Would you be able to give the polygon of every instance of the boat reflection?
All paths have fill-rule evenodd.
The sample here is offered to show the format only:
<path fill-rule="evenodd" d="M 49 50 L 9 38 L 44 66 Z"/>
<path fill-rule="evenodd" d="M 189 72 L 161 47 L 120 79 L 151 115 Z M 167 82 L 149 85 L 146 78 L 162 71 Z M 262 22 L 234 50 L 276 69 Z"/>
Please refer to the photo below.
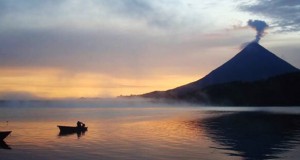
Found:
<path fill-rule="evenodd" d="M 86 131 L 80 131 L 76 132 L 78 131 L 74 132 L 64 132 L 60 131 L 58 135 L 59 137 L 70 136 L 75 135 L 76 133 L 77 137 L 78 138 L 79 138 L 83 136 L 84 136 Z"/>
<path fill-rule="evenodd" d="M 4 141 L 0 141 L 0 149 L 11 149 L 11 147 Z"/>
<path fill-rule="evenodd" d="M 217 145 L 212 147 L 221 150 L 230 156 L 236 156 L 241 157 L 246 160 L 277 159 L 283 153 L 291 150 L 300 144 L 300 115 L 276 114 L 260 112 L 240 112 L 238 113 L 223 114 L 197 121 L 193 121 L 192 124 L 205 130 L 207 136 Z"/>

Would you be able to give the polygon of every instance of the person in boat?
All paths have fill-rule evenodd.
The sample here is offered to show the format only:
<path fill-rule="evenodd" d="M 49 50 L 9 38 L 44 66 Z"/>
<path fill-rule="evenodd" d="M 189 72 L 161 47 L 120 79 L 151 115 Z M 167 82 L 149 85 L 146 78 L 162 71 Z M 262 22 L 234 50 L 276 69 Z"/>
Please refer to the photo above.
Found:
<path fill-rule="evenodd" d="M 78 121 L 77 123 L 77 127 L 80 128 L 84 128 L 85 126 L 86 125 L 82 122 Z"/>

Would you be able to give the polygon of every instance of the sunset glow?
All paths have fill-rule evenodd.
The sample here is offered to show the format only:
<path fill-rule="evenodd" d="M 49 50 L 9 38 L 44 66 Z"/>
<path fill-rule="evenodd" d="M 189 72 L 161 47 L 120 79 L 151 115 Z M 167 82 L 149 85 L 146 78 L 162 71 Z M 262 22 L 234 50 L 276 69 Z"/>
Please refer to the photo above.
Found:
<path fill-rule="evenodd" d="M 180 85 L 193 80 L 199 77 L 183 77 L 173 76 L 149 77 L 149 79 L 135 79 L 111 77 L 94 73 L 66 73 L 62 71 L 53 69 L 17 69 L 13 68 L 13 69 L 0 70 L 1 77 L 0 78 L 0 93 L 9 93 L 11 94 L 2 95 L 6 98 L 18 99 L 19 98 L 33 99 L 38 98 L 76 98 L 85 97 L 89 98 L 102 97 L 109 97 L 122 95 L 139 94 L 152 91 L 152 90 L 167 89 Z"/>

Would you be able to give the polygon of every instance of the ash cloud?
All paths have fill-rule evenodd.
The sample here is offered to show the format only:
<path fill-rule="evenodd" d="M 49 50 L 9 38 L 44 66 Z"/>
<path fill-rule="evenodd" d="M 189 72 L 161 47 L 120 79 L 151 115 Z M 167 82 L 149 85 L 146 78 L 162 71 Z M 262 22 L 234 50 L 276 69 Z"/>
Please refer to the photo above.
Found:
<path fill-rule="evenodd" d="M 269 26 L 265 21 L 259 20 L 250 20 L 252 19 L 248 20 L 248 26 L 249 26 L 254 29 L 255 29 L 257 33 L 256 36 L 255 42 L 257 42 L 257 44 L 264 35 L 265 31 Z"/>

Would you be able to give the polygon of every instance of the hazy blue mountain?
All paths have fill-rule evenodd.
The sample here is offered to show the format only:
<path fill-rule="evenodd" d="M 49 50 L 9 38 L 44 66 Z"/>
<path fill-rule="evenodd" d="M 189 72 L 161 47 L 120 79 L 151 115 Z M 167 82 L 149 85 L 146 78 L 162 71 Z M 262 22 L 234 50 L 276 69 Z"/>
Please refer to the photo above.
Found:
<path fill-rule="evenodd" d="M 145 97 L 160 98 L 167 98 L 176 99 L 181 97 L 185 97 L 186 95 L 191 93 L 197 91 L 198 94 L 203 94 L 198 91 L 207 87 L 232 82 L 252 82 L 260 80 L 264 80 L 273 77 L 294 72 L 298 72 L 299 70 L 290 64 L 275 55 L 257 43 L 253 42 L 249 44 L 241 51 L 231 59 L 216 69 L 211 72 L 203 78 L 191 83 L 170 90 L 164 91 L 157 91 L 141 95 Z"/>
<path fill-rule="evenodd" d="M 217 84 L 235 81 L 248 81 L 248 82 L 267 78 L 287 73 L 295 72 L 299 70 L 290 64 L 283 60 L 278 57 L 257 43 L 253 42 L 248 45 L 241 51 L 231 59 L 219 67 L 208 74 L 208 75 L 201 79 L 192 83 L 176 88 L 176 90 L 184 90 L 187 88 L 203 88 L 207 86 Z"/>

